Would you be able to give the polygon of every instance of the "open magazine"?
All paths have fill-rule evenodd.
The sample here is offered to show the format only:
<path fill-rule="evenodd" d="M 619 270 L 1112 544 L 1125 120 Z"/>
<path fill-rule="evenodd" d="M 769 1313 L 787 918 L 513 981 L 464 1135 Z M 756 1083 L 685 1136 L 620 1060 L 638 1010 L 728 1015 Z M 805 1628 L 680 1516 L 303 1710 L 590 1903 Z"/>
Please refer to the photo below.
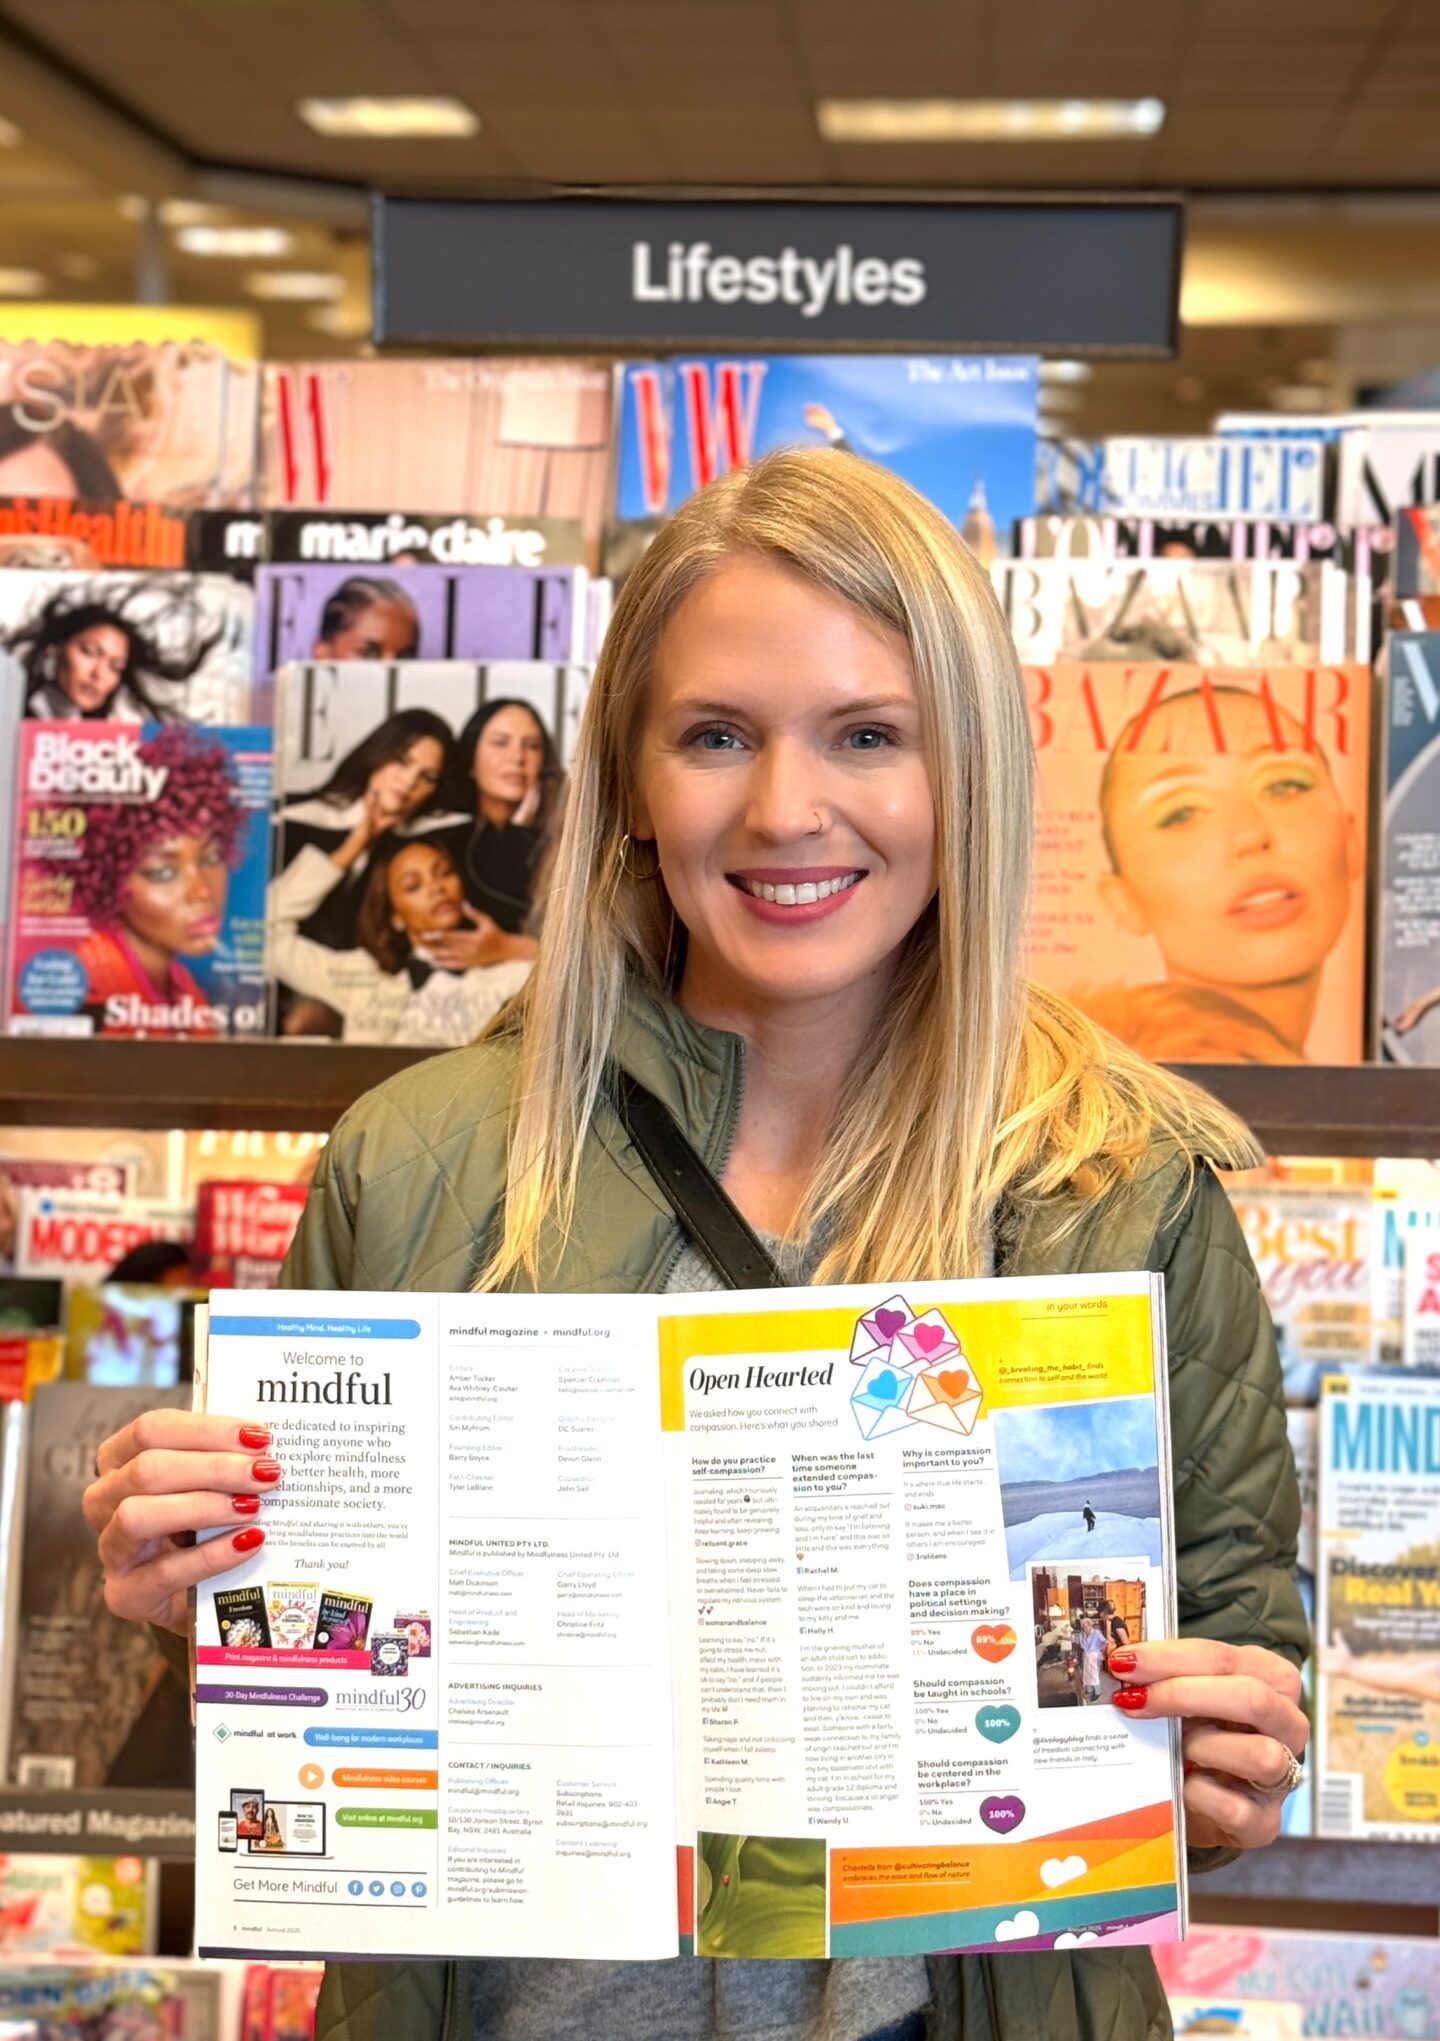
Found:
<path fill-rule="evenodd" d="M 1110 1708 L 1106 1650 L 1175 1630 L 1162 1282 L 1137 1274 L 652 1298 L 213 1292 L 196 1400 L 267 1425 L 286 1475 L 265 1506 L 265 1547 L 197 1594 L 198 1945 L 202 1954 L 815 1957 L 1156 1942 L 1179 1934 L 1186 1909 L 1175 1730 Z"/>

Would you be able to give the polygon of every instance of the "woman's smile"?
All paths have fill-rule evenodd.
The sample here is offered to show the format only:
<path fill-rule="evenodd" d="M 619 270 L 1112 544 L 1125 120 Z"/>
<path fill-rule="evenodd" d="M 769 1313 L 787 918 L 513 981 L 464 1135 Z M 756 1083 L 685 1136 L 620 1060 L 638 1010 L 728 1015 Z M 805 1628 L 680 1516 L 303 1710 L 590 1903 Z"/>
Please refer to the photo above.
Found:
<path fill-rule="evenodd" d="M 824 919 L 844 906 L 866 875 L 863 868 L 824 866 L 820 867 L 765 868 L 727 873 L 728 880 L 740 895 L 746 909 L 762 922 L 789 928 L 802 927 Z"/>

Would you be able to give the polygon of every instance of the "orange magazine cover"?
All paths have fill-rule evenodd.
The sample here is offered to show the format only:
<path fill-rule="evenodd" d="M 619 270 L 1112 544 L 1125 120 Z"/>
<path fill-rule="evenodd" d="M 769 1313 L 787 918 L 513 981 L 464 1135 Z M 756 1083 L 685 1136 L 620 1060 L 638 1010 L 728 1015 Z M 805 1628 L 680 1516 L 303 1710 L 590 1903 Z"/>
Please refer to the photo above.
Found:
<path fill-rule="evenodd" d="M 1024 668 L 1037 769 L 1036 851 L 1029 934 L 1029 970 L 1035 979 L 1071 995 L 1098 1022 L 1155 1060 L 1345 1063 L 1363 1057 L 1367 814 L 1372 683 L 1370 668 L 1357 664 L 1233 668 L 1089 661 Z"/>

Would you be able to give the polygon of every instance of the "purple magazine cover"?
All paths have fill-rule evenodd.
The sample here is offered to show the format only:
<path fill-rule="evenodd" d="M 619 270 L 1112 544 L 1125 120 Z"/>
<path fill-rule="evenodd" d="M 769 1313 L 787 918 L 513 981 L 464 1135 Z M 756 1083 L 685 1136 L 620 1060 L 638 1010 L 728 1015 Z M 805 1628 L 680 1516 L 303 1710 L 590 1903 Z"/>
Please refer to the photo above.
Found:
<path fill-rule="evenodd" d="M 268 709 L 278 667 L 291 662 L 375 660 L 510 659 L 570 662 L 587 656 L 587 577 L 584 569 L 507 567 L 453 569 L 441 566 L 389 567 L 379 573 L 334 566 L 265 565 L 256 574 L 256 697 Z"/>

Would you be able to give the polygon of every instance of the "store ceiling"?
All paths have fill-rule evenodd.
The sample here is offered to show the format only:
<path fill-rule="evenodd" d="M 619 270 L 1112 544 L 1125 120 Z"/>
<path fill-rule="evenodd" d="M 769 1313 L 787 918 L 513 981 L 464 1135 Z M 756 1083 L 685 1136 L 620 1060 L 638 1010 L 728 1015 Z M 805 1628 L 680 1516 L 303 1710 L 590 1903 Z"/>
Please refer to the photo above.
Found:
<path fill-rule="evenodd" d="M 493 178 L 561 181 L 883 183 L 1221 188 L 1440 184 L 1440 9 L 1435 0 L 3 0 L 0 21 L 32 40 L 33 51 L 144 124 L 157 148 L 202 161 L 369 184 L 451 183 Z M 1049 145 L 833 147 L 817 139 L 812 108 L 820 96 L 1161 97 L 1170 111 L 1154 138 Z M 332 141 L 310 133 L 294 109 L 305 94 L 455 93 L 479 112 L 483 130 L 473 142 Z M 84 124 L 65 137 L 43 136 L 48 159 L 22 168 L 67 180 L 88 167 Z"/>

